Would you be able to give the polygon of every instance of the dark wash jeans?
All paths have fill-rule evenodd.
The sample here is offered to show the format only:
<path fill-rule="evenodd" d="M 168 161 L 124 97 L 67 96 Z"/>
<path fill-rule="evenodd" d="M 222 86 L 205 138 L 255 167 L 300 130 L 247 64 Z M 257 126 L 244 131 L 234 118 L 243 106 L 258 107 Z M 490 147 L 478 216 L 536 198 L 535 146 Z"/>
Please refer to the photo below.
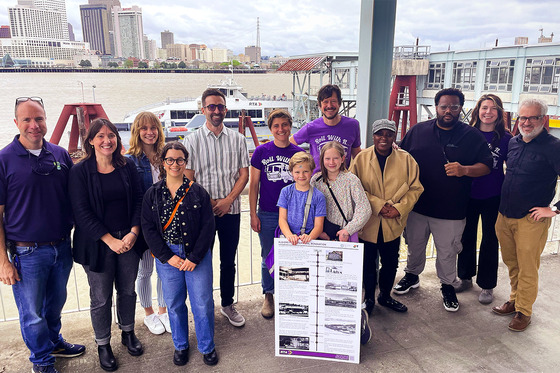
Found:
<path fill-rule="evenodd" d="M 98 345 L 110 344 L 112 315 L 111 313 L 113 289 L 113 283 L 117 293 L 116 299 L 117 319 L 120 329 L 124 331 L 133 331 L 134 327 L 136 300 L 135 283 L 140 258 L 133 248 L 124 254 L 117 254 L 111 250 L 103 243 L 101 249 L 107 249 L 103 268 L 104 272 L 91 272 L 88 265 L 83 266 L 88 278 L 90 289 L 90 313 L 96 341 Z M 127 232 L 120 232 L 124 234 L 112 235 L 117 238 L 122 238 Z"/>
<path fill-rule="evenodd" d="M 69 237 L 56 246 L 49 245 L 34 247 L 16 247 L 16 255 L 12 260 L 18 271 L 20 279 L 12 288 L 19 315 L 20 326 L 23 339 L 30 352 L 30 361 L 40 366 L 53 365 L 55 358 L 50 355 L 56 345 L 63 340 L 59 333 L 61 328 L 61 312 L 67 297 L 67 283 L 73 262 Z"/>
<path fill-rule="evenodd" d="M 215 223 L 220 245 L 220 286 L 221 304 L 223 308 L 233 304 L 235 273 L 235 260 L 240 234 L 240 214 L 226 214 L 221 217 L 215 216 Z M 215 238 L 215 235 L 210 246 L 213 247 Z"/>

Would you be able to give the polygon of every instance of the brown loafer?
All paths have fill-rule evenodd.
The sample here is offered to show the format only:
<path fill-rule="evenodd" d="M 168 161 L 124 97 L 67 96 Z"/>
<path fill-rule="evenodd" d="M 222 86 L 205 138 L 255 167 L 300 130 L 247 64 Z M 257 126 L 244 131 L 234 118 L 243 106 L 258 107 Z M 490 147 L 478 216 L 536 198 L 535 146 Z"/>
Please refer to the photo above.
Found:
<path fill-rule="evenodd" d="M 518 332 L 524 331 L 528 326 L 531 322 L 531 316 L 527 316 L 520 312 L 517 312 L 516 314 L 510 323 L 508 327 L 510 330 Z"/>
<path fill-rule="evenodd" d="M 508 315 L 512 314 L 516 312 L 515 307 L 515 301 L 510 302 L 510 301 L 505 302 L 502 306 L 497 307 L 493 307 L 492 310 L 495 313 L 499 315 Z"/>

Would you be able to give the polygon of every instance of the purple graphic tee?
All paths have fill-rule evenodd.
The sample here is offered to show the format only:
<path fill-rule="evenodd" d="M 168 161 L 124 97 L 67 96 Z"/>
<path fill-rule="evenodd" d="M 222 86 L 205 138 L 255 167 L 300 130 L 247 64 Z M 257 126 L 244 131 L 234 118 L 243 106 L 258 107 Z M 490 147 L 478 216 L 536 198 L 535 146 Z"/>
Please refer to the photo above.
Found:
<path fill-rule="evenodd" d="M 251 158 L 251 165 L 260 171 L 260 191 L 259 206 L 261 210 L 269 212 L 278 212 L 277 202 L 281 189 L 294 182 L 289 169 L 289 161 L 292 155 L 303 150 L 303 149 L 290 143 L 289 147 L 283 148 L 277 147 L 272 140 L 256 148 Z"/>
<path fill-rule="evenodd" d="M 316 165 L 314 173 L 320 170 L 320 152 L 322 147 L 326 142 L 333 141 L 338 141 L 345 149 L 345 156 L 347 168 L 350 165 L 352 148 L 356 148 L 361 146 L 359 122 L 355 119 L 341 116 L 341 121 L 335 126 L 328 126 L 321 117 L 303 126 L 299 131 L 294 134 L 294 139 L 298 144 L 309 143 L 310 147 L 310 153 L 314 158 Z"/>

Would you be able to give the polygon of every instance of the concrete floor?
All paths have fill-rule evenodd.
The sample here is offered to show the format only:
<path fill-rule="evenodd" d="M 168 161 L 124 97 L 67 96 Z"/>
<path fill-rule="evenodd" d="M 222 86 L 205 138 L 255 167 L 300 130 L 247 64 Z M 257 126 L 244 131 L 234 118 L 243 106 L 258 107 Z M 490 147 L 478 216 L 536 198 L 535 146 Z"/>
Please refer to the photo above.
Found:
<path fill-rule="evenodd" d="M 397 298 L 409 307 L 409 313 L 401 314 L 376 306 L 370 319 L 374 335 L 369 344 L 362 347 L 360 365 L 307 359 L 274 357 L 274 320 L 264 320 L 259 314 L 262 298 L 259 285 L 243 287 L 239 290 L 239 309 L 248 321 L 242 329 L 230 325 L 224 317 L 216 312 L 215 337 L 220 363 L 214 367 L 205 366 L 195 346 L 194 328 L 191 320 L 191 343 L 190 362 L 184 367 L 177 367 L 172 364 L 173 348 L 170 334 L 156 336 L 149 333 L 142 322 L 142 310 L 138 306 L 137 319 L 137 334 L 144 346 L 144 355 L 132 358 L 121 344 L 118 327 L 113 328 L 113 350 L 119 362 L 119 372 L 281 372 L 450 372 L 560 372 L 560 319 L 556 317 L 560 310 L 560 301 L 554 284 L 560 284 L 560 260 L 558 256 L 545 253 L 542 258 L 540 273 L 540 289 L 531 324 L 525 332 L 517 333 L 506 329 L 512 316 L 497 316 L 491 312 L 491 306 L 501 304 L 508 299 L 509 289 L 507 269 L 500 263 L 498 286 L 495 290 L 495 302 L 491 305 L 481 305 L 478 301 L 478 286 L 458 296 L 461 309 L 455 313 L 446 312 L 443 307 L 433 260 L 429 260 L 419 288 Z M 88 348 L 84 356 L 72 359 L 58 359 L 56 366 L 61 372 L 102 372 L 99 365 L 88 312 L 63 314 L 63 335 L 70 342 L 85 344 Z M 0 323 L 0 373 L 30 371 L 31 365 L 28 360 L 28 352 L 21 338 L 18 322 Z M 403 275 L 400 268 L 397 280 Z"/>

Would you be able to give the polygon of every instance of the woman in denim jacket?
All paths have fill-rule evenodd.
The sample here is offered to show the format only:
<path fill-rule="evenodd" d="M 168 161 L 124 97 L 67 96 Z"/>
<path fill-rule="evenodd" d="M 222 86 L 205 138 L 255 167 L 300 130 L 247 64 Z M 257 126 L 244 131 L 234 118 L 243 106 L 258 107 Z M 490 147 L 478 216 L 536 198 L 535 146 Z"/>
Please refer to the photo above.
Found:
<path fill-rule="evenodd" d="M 142 224 L 144 236 L 152 253 L 156 258 L 156 269 L 162 281 L 164 298 L 168 307 L 172 338 L 175 349 L 173 361 L 177 365 L 185 365 L 188 360 L 189 345 L 188 340 L 188 310 L 185 304 L 188 290 L 193 315 L 199 351 L 203 354 L 203 362 L 208 365 L 215 365 L 218 361 L 214 341 L 214 311 L 211 243 L 215 232 L 214 219 L 209 194 L 199 185 L 187 179 L 184 175 L 188 154 L 186 148 L 178 142 L 171 142 L 164 147 L 161 154 L 163 179 L 152 186 L 145 194 L 142 209 Z"/>
<path fill-rule="evenodd" d="M 133 160 L 136 166 L 140 178 L 143 195 L 159 178 L 160 154 L 166 142 L 161 123 L 155 114 L 145 111 L 137 115 L 131 128 L 130 146 L 125 156 Z M 170 332 L 169 320 L 161 286 L 161 279 L 157 277 L 157 298 L 160 312 L 155 313 L 152 304 L 152 285 L 151 280 L 154 264 L 154 259 L 150 252 L 146 251 L 140 261 L 136 283 L 136 288 L 140 303 L 145 312 L 144 325 L 154 334 L 161 334 L 166 331 Z"/>

